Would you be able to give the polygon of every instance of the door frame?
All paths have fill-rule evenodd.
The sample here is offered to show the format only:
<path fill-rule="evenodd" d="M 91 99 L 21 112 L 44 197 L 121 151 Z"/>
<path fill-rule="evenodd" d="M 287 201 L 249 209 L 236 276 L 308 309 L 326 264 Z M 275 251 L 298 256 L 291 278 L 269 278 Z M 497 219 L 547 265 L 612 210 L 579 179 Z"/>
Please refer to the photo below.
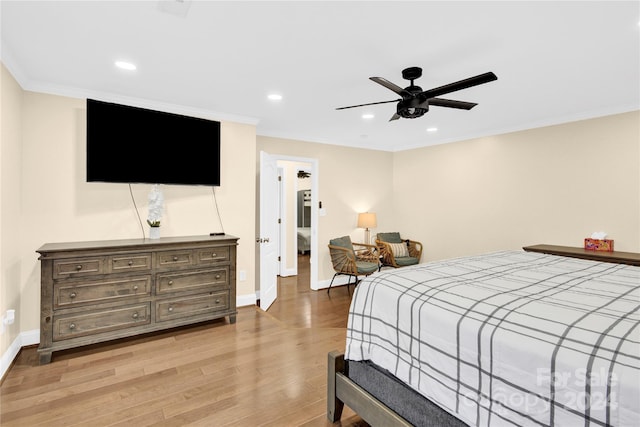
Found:
<path fill-rule="evenodd" d="M 277 161 L 281 160 L 293 162 L 306 163 L 310 164 L 311 180 L 311 217 L 310 270 L 310 289 L 315 290 L 320 289 L 318 279 L 318 251 L 319 213 L 319 201 L 318 197 L 319 185 L 319 161 L 315 158 L 311 158 L 271 153 L 268 154 Z M 284 218 L 285 221 L 291 221 L 291 218 Z M 285 228 L 288 224 L 283 223 L 281 226 Z M 278 206 L 282 206 L 282 201 L 279 201 Z M 262 279 L 260 279 L 260 286 L 262 289 Z M 280 267 L 276 270 L 280 271 Z"/>
<path fill-rule="evenodd" d="M 287 271 L 286 264 L 287 260 L 283 253 L 286 253 L 286 244 L 287 234 L 286 225 L 288 221 L 288 217 L 286 209 L 286 199 L 287 177 L 282 167 L 278 165 L 277 159 L 276 161 L 279 178 L 278 202 L 279 210 L 278 218 L 280 219 L 279 228 L 279 253 L 280 259 L 278 267 L 278 275 L 281 277 L 285 277 L 297 274 L 297 271 L 292 272 Z"/>

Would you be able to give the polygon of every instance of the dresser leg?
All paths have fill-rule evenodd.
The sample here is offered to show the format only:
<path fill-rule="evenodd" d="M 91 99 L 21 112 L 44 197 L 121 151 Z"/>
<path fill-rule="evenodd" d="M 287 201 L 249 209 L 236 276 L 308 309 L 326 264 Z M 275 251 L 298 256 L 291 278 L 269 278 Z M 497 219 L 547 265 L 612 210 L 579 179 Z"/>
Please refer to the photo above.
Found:
<path fill-rule="evenodd" d="M 229 320 L 231 324 L 235 324 L 236 322 L 236 315 L 230 315 L 229 318 Z"/>
<path fill-rule="evenodd" d="M 43 352 L 39 353 L 39 364 L 41 365 L 45 365 L 51 363 L 52 353 L 51 351 L 48 352 Z"/>

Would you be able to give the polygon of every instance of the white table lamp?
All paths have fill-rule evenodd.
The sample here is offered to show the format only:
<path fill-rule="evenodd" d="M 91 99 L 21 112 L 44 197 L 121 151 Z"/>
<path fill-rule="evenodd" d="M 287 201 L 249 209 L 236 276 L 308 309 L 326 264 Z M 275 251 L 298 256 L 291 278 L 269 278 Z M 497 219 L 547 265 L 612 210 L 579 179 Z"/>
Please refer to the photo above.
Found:
<path fill-rule="evenodd" d="M 370 235 L 370 228 L 374 228 L 377 227 L 377 221 L 376 214 L 367 212 L 365 213 L 358 213 L 358 219 L 357 224 L 358 228 L 365 228 L 365 244 L 371 244 Z"/>

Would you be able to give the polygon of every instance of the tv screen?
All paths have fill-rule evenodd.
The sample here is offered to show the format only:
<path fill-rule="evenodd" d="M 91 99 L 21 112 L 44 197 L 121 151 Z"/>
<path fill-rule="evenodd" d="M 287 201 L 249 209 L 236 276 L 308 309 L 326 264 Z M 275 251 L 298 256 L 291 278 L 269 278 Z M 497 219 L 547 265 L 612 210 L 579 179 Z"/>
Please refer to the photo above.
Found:
<path fill-rule="evenodd" d="M 87 182 L 170 184 L 220 186 L 220 122 L 146 109 L 87 99 Z"/>

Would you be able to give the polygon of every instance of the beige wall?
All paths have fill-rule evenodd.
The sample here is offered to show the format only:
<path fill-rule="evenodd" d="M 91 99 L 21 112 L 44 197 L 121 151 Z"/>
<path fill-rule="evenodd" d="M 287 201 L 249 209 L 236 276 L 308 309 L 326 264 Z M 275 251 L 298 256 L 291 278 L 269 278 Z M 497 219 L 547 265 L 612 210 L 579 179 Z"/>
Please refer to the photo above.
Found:
<path fill-rule="evenodd" d="M 615 249 L 624 251 L 640 252 L 640 111 L 595 119 L 401 152 L 394 155 L 394 189 L 396 210 L 393 215 L 394 224 L 402 233 L 425 243 L 425 259 L 431 260 L 504 249 L 516 249 L 526 245 L 542 243 L 578 246 L 595 231 L 606 231 L 615 242 Z"/>
<path fill-rule="evenodd" d="M 268 137 L 255 137 L 255 126 L 222 122 L 222 186 L 215 189 L 225 232 L 240 237 L 237 268 L 246 272 L 247 281 L 238 282 L 238 297 L 254 297 L 256 286 L 256 201 L 257 153 L 262 150 L 274 155 L 318 159 L 319 199 L 327 214 L 319 217 L 319 281 L 328 283 L 333 274 L 326 244 L 331 238 L 349 234 L 354 241 L 363 241 L 363 230 L 356 227 L 357 212 L 377 212 L 379 226 L 371 232 L 396 230 L 425 244 L 424 261 L 543 243 L 578 246 L 594 231 L 607 230 L 619 250 L 640 252 L 640 111 L 596 119 L 395 153 L 359 149 Z M 4 356 L 17 334 L 39 328 L 39 265 L 35 251 L 42 243 L 140 237 L 141 231 L 127 186 L 120 184 L 86 183 L 84 173 L 85 104 L 83 100 L 23 91 L 2 67 L 0 161 L 1 165 L 0 258 L 0 315 L 10 308 L 17 309 L 17 321 L 0 339 L 0 352 Z M 220 230 L 210 188 L 164 186 L 166 206 L 162 232 L 165 236 L 204 234 Z M 150 186 L 134 185 L 133 190 L 142 218 L 146 218 L 146 198 Z"/>
<path fill-rule="evenodd" d="M 6 327 L 4 333 L 0 335 L 0 355 L 4 355 L 2 359 L 3 370 L 10 361 L 4 358 L 8 348 L 14 343 L 21 330 L 21 291 L 24 284 L 21 279 L 21 268 L 22 260 L 20 255 L 21 237 L 20 219 L 21 209 L 21 189 L 22 185 L 20 160 L 22 156 L 21 151 L 22 134 L 21 129 L 22 90 L 4 66 L 0 63 L 0 208 L 0 315 L 4 315 L 7 309 L 16 309 L 16 315 L 15 323 Z"/>
<path fill-rule="evenodd" d="M 36 251 L 43 243 L 129 238 L 142 238 L 142 231 L 126 184 L 87 183 L 85 177 L 85 161 L 86 109 L 84 100 L 18 90 L 6 91 L 8 85 L 3 84 L 2 101 L 9 104 L 10 112 L 3 108 L 2 179 L 2 301 L 0 309 L 15 308 L 21 322 L 15 332 L 35 331 L 39 326 L 40 269 Z M 254 256 L 255 220 L 255 158 L 247 153 L 255 153 L 255 126 L 223 122 L 221 128 L 222 186 L 214 188 L 225 232 L 239 237 L 237 269 L 246 272 L 247 280 L 237 283 L 238 298 L 252 304 L 255 299 L 255 260 Z M 205 235 L 220 228 L 211 187 L 163 186 L 165 203 L 161 232 L 164 236 L 191 235 Z M 151 186 L 137 184 L 132 186 L 142 221 L 146 221 L 148 192 Z M 10 133 L 5 121 L 15 128 L 5 144 L 5 133 Z M 3 354 L 13 336 L 3 337 Z M 3 74 L 3 82 L 10 79 Z"/>
<path fill-rule="evenodd" d="M 318 161 L 318 200 L 322 202 L 327 216 L 319 216 L 318 233 L 318 279 L 321 284 L 330 280 L 334 273 L 330 259 L 327 244 L 331 238 L 349 235 L 354 241 L 362 242 L 364 230 L 356 228 L 357 213 L 368 211 L 377 213 L 379 227 L 385 228 L 393 222 L 393 207 L 390 202 L 393 196 L 392 175 L 393 153 L 344 147 L 340 146 L 258 136 L 257 141 L 257 149 L 275 155 L 291 156 L 315 159 Z"/>

